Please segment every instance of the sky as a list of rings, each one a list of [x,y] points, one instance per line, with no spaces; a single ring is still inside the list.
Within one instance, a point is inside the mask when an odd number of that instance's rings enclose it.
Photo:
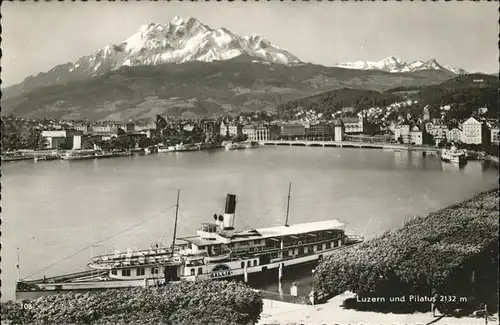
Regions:
[[[2,2],[2,47],[1,70],[2,87],[21,82],[27,76],[47,71],[59,64],[73,61],[111,43],[118,44],[136,31],[140,25],[151,23],[168,23],[174,16],[193,17],[212,28],[224,27],[239,35],[259,34],[274,44],[291,52],[303,61],[330,66],[340,62],[364,60],[378,61],[390,56],[395,56],[405,61],[435,59],[442,64],[465,69],[470,72],[481,72],[492,73],[498,71],[498,4],[491,2],[352,2],[184,2]]]

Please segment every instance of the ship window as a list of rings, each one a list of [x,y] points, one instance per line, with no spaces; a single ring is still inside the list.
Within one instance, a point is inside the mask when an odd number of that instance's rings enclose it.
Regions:
[[[143,276],[145,273],[145,269],[143,268],[138,268],[136,273],[138,277],[139,276]]]
[[[241,268],[244,268],[245,263],[243,262],[241,262]]]
[[[338,245],[337,246],[338,242],[336,241],[333,242],[333,247],[337,247]]]
[[[117,275],[117,270],[113,270],[110,272],[114,275]]]
[[[251,261],[247,261],[247,267],[251,267]]]
[[[259,245],[260,244],[260,240],[254,240],[254,245]]]
[[[193,275],[195,275],[195,269],[193,268],[190,269],[190,274]]]
[[[158,268],[152,268],[151,271],[152,274],[158,274]]]
[[[122,276],[130,276],[130,269],[123,269],[122,272]]]
[[[288,256],[292,256],[293,254],[293,250],[289,250],[288,252]]]
[[[256,266],[257,266],[257,260],[254,260],[253,265]]]
[[[202,274],[202,268],[200,268],[202,267],[198,268],[198,275]]]
[[[323,244],[318,244],[317,247],[317,251],[321,251],[323,248]]]
[[[331,243],[329,242],[325,244],[325,249],[330,249],[331,247]]]

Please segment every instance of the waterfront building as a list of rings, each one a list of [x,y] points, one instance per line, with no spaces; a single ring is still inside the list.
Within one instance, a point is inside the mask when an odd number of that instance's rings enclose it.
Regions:
[[[406,143],[406,144],[411,143],[410,126],[410,125],[404,122],[399,124],[395,125],[394,134],[395,140],[399,142]]]
[[[116,133],[108,132],[93,132],[88,134],[84,137],[84,141],[87,142],[94,142],[107,141],[118,135]]]
[[[255,141],[257,140],[256,131],[255,127],[252,125],[244,125],[242,129],[242,134],[247,135],[247,140],[251,141]]]
[[[498,124],[496,125],[492,125],[491,129],[490,130],[491,136],[490,134],[491,139],[491,143],[497,145],[499,145],[499,128]]]
[[[456,142],[461,142],[462,132],[461,126],[459,126],[449,130],[446,136],[446,137],[449,141]]]
[[[486,124],[477,120],[473,117],[471,117],[464,122],[463,121],[462,128],[462,135],[461,142],[468,144],[480,144],[487,143],[488,138],[487,133],[488,132]]]
[[[435,145],[436,145],[442,141],[447,139],[448,129],[448,127],[440,120],[436,120],[432,123],[430,123],[426,124],[426,132],[430,134],[432,137],[434,141]]]
[[[224,137],[228,136],[231,137],[242,134],[242,131],[243,127],[240,123],[226,122],[222,121],[224,122],[221,122],[220,131],[221,136]]]
[[[82,139],[83,131],[75,131],[57,130],[55,131],[42,131],[42,137],[46,139],[46,144],[47,142],[46,148],[51,149],[81,149],[82,145]]]
[[[212,135],[219,134],[221,133],[221,121],[204,121],[202,124],[202,129],[204,134],[208,137]]]
[[[423,133],[418,126],[415,125],[411,130],[409,134],[410,136],[410,143],[416,145],[422,145],[423,143]]]
[[[271,140],[277,140],[281,139],[281,127],[275,124],[272,124],[267,127],[268,131],[268,139]]]
[[[305,130],[305,135],[307,140],[332,140],[333,136],[333,129],[331,125],[324,123],[318,123],[314,125],[311,125],[307,128]]]
[[[255,130],[256,134],[256,141],[266,141],[270,139],[270,132],[269,127],[262,125],[258,125]]]
[[[344,137],[344,125],[343,121],[339,118],[337,118],[334,122],[334,140],[337,142],[342,142]]]
[[[229,135],[228,124],[227,122],[223,121],[221,121],[220,128],[220,133],[221,137],[225,137]]]
[[[228,128],[229,134],[232,138],[232,136],[241,135],[243,134],[243,126],[241,123],[237,122],[229,124]]]
[[[289,140],[302,139],[305,137],[305,127],[303,124],[297,123],[291,123],[287,124],[283,124],[281,127],[281,138]]]
[[[361,116],[357,117],[350,117],[342,118],[342,120],[344,127],[344,132],[348,134],[359,133],[363,133],[364,131],[364,118]]]

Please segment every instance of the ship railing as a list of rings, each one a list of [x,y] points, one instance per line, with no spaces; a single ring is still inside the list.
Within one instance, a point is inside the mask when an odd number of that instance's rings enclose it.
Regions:
[[[171,248],[160,248],[156,249],[143,250],[133,251],[130,256],[132,258],[148,257],[155,256],[171,254],[172,252]],[[109,253],[111,254],[105,254],[95,256],[90,260],[94,261],[113,262],[117,260],[124,259],[128,257],[127,253],[123,252],[124,253],[115,254]],[[179,252],[181,249],[177,247],[174,249],[174,253]]]

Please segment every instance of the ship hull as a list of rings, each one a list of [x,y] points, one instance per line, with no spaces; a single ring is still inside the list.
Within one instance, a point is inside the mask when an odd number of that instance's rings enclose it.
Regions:
[[[248,267],[241,267],[239,263],[251,261],[258,260],[257,257],[220,263],[228,266],[227,270],[205,274],[188,276],[182,276],[181,280],[188,281],[217,280],[233,280],[250,281],[253,283],[264,283],[278,281],[279,275],[283,275],[287,269],[315,264],[322,259],[331,255],[340,250],[353,245],[358,244],[358,241],[353,243],[327,250],[283,260],[270,261],[270,263],[253,265]],[[139,287],[149,287],[165,283],[165,278],[147,278],[149,279],[127,280],[92,281],[72,282],[46,283],[38,283],[37,286],[44,289],[26,291],[16,290],[15,300],[30,300],[45,296],[64,293],[75,292],[97,292],[110,289],[121,289]],[[276,275],[276,271],[279,274],[276,277],[270,277],[270,273]]]

